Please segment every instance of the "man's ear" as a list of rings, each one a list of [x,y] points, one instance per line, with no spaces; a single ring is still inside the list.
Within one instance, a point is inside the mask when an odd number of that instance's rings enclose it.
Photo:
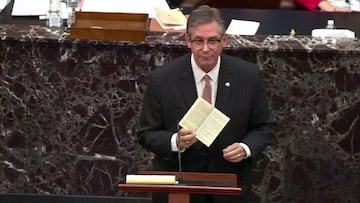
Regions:
[[[190,35],[187,34],[189,33],[185,33],[184,35],[186,44],[187,44],[188,48],[191,48],[191,40]]]
[[[224,33],[224,35],[223,35],[221,43],[222,43],[222,47],[226,47],[226,46],[228,42],[229,38],[228,34]]]

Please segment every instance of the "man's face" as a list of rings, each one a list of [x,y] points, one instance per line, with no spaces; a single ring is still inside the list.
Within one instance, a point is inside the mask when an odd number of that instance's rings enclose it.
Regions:
[[[221,53],[223,48],[226,46],[227,40],[227,36],[226,34],[222,36],[219,32],[220,28],[218,24],[214,20],[214,22],[193,27],[191,36],[186,33],[185,37],[187,45],[191,50],[194,56],[195,61],[200,68],[206,72],[208,72],[213,69],[217,62],[218,57]]]

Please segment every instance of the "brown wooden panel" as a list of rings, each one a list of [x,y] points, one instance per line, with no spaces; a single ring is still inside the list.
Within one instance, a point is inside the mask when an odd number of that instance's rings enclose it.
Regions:
[[[213,181],[226,181],[232,183],[231,187],[237,187],[237,177],[235,174],[223,173],[210,173],[190,172],[183,172],[183,179],[186,180],[194,180]],[[180,177],[178,172],[160,171],[139,171],[139,173],[137,174],[144,175],[176,175],[176,178]]]
[[[75,24],[71,26],[70,31],[70,37],[77,39],[86,39],[109,40],[138,41],[144,41],[146,34],[148,30],[149,26],[148,14],[141,14],[119,13],[88,12],[76,12]]]

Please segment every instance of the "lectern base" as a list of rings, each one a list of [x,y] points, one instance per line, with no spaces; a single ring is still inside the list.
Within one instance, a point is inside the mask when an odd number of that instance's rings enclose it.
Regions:
[[[190,202],[190,194],[173,193],[172,193],[170,193],[169,196],[169,203],[171,202],[172,203],[179,203]]]
[[[199,173],[185,172],[181,174],[185,183],[186,180],[196,183],[201,182],[207,182],[211,183],[219,181],[220,183],[229,182],[233,183],[228,186],[211,186],[202,184],[198,185],[168,184],[129,184],[123,183],[118,185],[119,189],[128,192],[143,192],[168,193],[168,203],[190,203],[190,194],[201,194],[205,195],[209,194],[218,195],[239,195],[243,190],[242,188],[237,186],[237,177],[235,174],[215,173]],[[140,171],[139,174],[148,175],[170,175],[168,174],[176,175],[178,179],[179,174],[177,172],[145,171]]]

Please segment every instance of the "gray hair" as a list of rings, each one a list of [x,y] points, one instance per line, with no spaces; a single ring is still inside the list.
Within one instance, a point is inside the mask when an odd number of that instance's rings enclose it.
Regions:
[[[218,9],[209,7],[208,5],[203,5],[192,11],[189,18],[187,22],[187,32],[190,36],[192,33],[192,29],[197,26],[213,22],[215,21],[220,27],[219,34],[222,35],[225,33],[224,22]]]

